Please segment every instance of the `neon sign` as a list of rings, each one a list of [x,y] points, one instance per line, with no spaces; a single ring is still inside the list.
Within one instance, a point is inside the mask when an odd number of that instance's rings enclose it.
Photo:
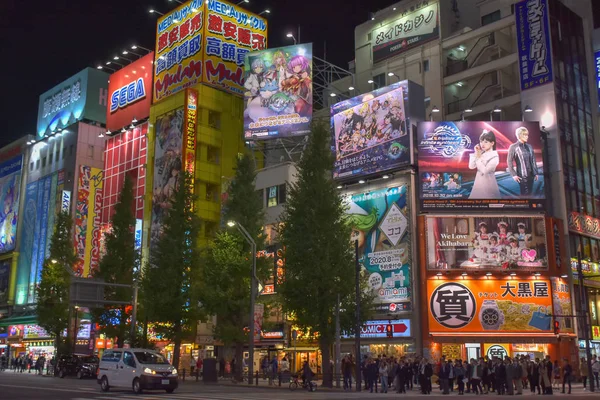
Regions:
[[[111,113],[114,112],[120,108],[123,108],[142,99],[146,97],[145,87],[143,78],[139,78],[135,81],[133,81],[126,85],[114,91],[111,95],[110,105],[110,109]]]

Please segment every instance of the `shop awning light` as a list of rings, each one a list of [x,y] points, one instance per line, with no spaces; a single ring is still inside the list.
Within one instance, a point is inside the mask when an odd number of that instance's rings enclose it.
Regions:
[[[510,276],[514,276],[513,277],[517,275],[515,274],[517,273],[514,272],[510,273]]]
[[[375,82],[371,79],[369,79],[368,82],[369,84],[373,84]]]
[[[492,276],[492,274],[493,273],[490,272],[486,273],[486,276]]]
[[[435,275],[437,276],[439,276],[437,277],[444,275],[440,272],[439,272]]]
[[[332,97],[336,97],[336,93],[330,93],[331,98]]]
[[[357,182],[360,184],[364,184],[366,181],[362,179]]]
[[[534,276],[538,277],[542,275],[538,272],[533,274],[535,275]]]
[[[568,278],[568,275],[567,274],[563,274],[562,276],[561,274],[561,278]]]
[[[467,276],[469,275],[465,272],[461,274],[463,277]]]
[[[355,88],[352,86],[351,86],[347,89],[350,91],[354,90]]]
[[[99,138],[103,138],[104,137],[104,133],[100,132],[98,135]]]
[[[337,185],[337,189],[341,189],[344,187],[341,185]]]
[[[384,179],[389,179],[389,175],[385,174],[381,177]]]
[[[431,111],[433,113],[438,113],[440,111],[438,107],[434,105]]]

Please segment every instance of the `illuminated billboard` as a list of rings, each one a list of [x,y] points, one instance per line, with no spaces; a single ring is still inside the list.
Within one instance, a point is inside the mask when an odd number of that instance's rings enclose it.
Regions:
[[[428,316],[430,333],[443,332],[467,333],[526,332],[551,332],[552,308],[551,286],[549,280],[522,280],[509,278],[494,280],[459,280],[453,281],[431,279],[427,281]]]
[[[410,219],[408,182],[396,186],[348,195],[347,206],[348,220],[352,228],[352,239],[358,241],[358,255],[361,268],[369,278],[369,284],[375,295],[375,309],[379,312],[409,311],[413,308],[411,303],[412,289],[411,257],[410,250]]]
[[[335,155],[333,174],[335,179],[348,179],[371,174],[409,165],[411,161],[411,132],[409,107],[409,85],[409,81],[404,81],[337,103],[331,107],[331,128],[333,136],[332,149]]]
[[[250,53],[246,55],[244,93],[245,102],[244,121],[244,136],[246,140],[257,139],[267,139],[305,134],[309,132],[310,122],[312,118],[313,97],[312,78],[312,44],[289,46]]]
[[[20,155],[0,163],[0,203],[2,207],[0,214],[0,254],[15,250],[16,241],[17,223],[19,215],[19,207],[21,180],[22,156]]]
[[[174,10],[158,19],[155,58],[155,69],[153,102],[157,102],[171,95],[202,82],[211,86],[239,95],[243,95],[243,69],[245,56],[247,52],[266,49],[267,39],[267,23],[265,19],[238,6],[224,1],[214,0],[192,0],[178,7]]]
[[[544,171],[540,130],[538,122],[482,121],[468,121],[466,122],[423,122],[418,124],[417,135],[419,177],[421,206],[423,210],[464,209],[477,209],[542,210],[545,204]]]
[[[548,268],[548,257],[545,219],[541,217],[501,216],[425,216],[426,235],[427,269],[434,270],[463,269],[480,269],[543,270]]]
[[[149,116],[152,94],[152,75],[153,69],[154,53],[151,52],[112,74],[110,77],[108,88],[108,105],[106,114],[106,126],[108,130],[115,131],[131,124],[134,118],[140,120]]]

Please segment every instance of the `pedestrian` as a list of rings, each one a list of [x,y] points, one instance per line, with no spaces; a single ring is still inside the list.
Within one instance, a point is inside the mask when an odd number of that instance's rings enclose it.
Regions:
[[[600,387],[600,381],[599,377],[600,373],[600,362],[598,359],[596,355],[594,355],[592,359],[592,370],[593,378],[595,382],[595,387],[598,388]]]
[[[433,374],[433,368],[431,364],[427,360],[424,356],[419,365],[419,379],[421,390],[423,394],[430,394],[432,389],[431,384],[431,377]]]
[[[396,380],[396,393],[406,393],[406,381],[408,378],[409,373],[409,369],[412,369],[412,365],[408,365],[405,361],[401,360],[398,365],[396,369],[395,382]]]
[[[469,376],[471,383],[471,387],[472,393],[477,394],[482,394],[483,392],[481,385],[482,372],[483,368],[475,359],[471,359],[471,363],[470,376]]]
[[[552,382],[553,373],[554,367],[552,363],[551,358],[548,354],[546,357],[545,368],[545,376],[549,383],[546,388],[547,388],[547,394],[553,394],[553,390],[551,382]],[[559,373],[560,375],[560,371],[559,369]]]
[[[539,365],[540,361],[539,358],[536,358],[535,361],[530,362],[529,367],[530,385],[531,393],[535,393],[537,387],[537,395],[541,394],[540,381],[540,372]]]
[[[196,366],[196,361],[193,356],[190,356],[190,376],[192,376],[194,372],[194,370]]]
[[[448,360],[449,372],[448,379],[448,383],[449,391],[452,392],[453,392],[455,376],[454,367],[452,360]]]
[[[261,364],[261,368],[263,377],[263,381],[267,379],[269,364],[269,360],[268,356],[264,356],[262,359]]]
[[[483,394],[488,394],[488,393],[490,389],[490,385],[489,378],[490,380],[488,364],[484,358],[480,358],[479,364],[482,366],[482,380]]]
[[[364,355],[361,364],[360,368],[362,376],[362,379],[365,385],[365,386],[364,390],[368,390],[367,368],[368,364],[368,356],[366,355]]]
[[[496,384],[495,386],[497,395],[505,395],[507,387],[506,382],[507,384],[507,378],[506,365],[502,359],[498,358],[497,357],[495,367],[495,372]]]
[[[456,360],[453,370],[453,371],[455,375],[458,388],[458,394],[460,395],[464,395],[465,374],[466,374],[465,368],[463,367],[462,360]]]
[[[448,362],[444,358],[439,365],[438,375],[441,391],[442,389],[442,394],[446,395],[449,394],[449,377],[451,368]]]
[[[522,395],[523,391],[523,386],[522,381],[524,372],[521,364],[518,358],[513,359],[513,366],[512,364],[513,370],[512,369],[513,375],[513,382],[514,386],[516,389],[516,394],[518,395]]]
[[[203,361],[201,357],[198,357],[196,361],[196,370],[197,376],[202,376],[202,373]]]
[[[561,389],[560,388],[561,376],[561,367],[558,362],[559,361],[555,360],[552,369],[553,383],[552,387],[557,390]]]
[[[509,357],[505,357],[506,373],[506,394],[510,395],[514,395],[514,382],[515,373],[514,366],[511,359]]]
[[[277,376],[278,372],[278,364],[277,355],[273,356],[269,366],[270,372],[270,374],[269,385],[273,385],[273,383]]]
[[[352,390],[352,364],[349,356],[347,356],[343,358],[342,364],[343,384],[344,390]]]
[[[375,389],[375,393],[377,393],[376,382],[378,373],[378,369],[376,361],[372,359],[369,359],[367,365],[367,376],[368,386],[371,393],[373,393],[374,388]]]
[[[568,394],[571,394],[571,390],[572,372],[573,372],[572,368],[567,359],[564,359],[563,364],[563,375],[562,392],[560,393],[565,393],[565,385],[568,384]]]
[[[382,360],[380,363],[379,370],[379,375],[381,379],[381,393],[387,393],[388,389],[388,381],[389,367],[386,361]]]
[[[312,392],[313,390],[312,381],[314,374],[312,370],[309,365],[308,361],[305,361],[302,370],[302,375],[303,383],[307,383],[310,391]]]
[[[580,363],[580,367],[579,367],[582,380],[583,384],[583,388],[585,392],[587,389],[586,387],[588,375],[589,374],[587,360],[583,357],[582,356]]]

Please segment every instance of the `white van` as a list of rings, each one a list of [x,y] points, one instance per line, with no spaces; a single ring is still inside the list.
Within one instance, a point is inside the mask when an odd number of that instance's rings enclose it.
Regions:
[[[172,393],[178,386],[178,378],[177,371],[168,361],[164,356],[152,350],[131,348],[133,349],[114,349],[106,350],[102,356],[99,365],[97,380],[101,387],[102,391],[107,391],[112,387],[131,387],[136,394],[140,394],[144,389],[159,390],[163,389],[168,393]]]

